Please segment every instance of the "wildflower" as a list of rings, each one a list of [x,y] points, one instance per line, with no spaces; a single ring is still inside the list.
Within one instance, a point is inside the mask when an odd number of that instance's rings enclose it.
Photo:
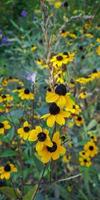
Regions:
[[[4,120],[6,121],[0,122],[0,135],[4,134],[6,130],[10,129],[11,127],[8,121]]]
[[[96,42],[100,43],[100,38],[97,38]]]
[[[29,89],[25,88],[27,89],[23,89],[19,92],[18,96],[22,99],[20,100],[33,100],[34,98],[34,94],[31,93]]]
[[[32,44],[31,51],[34,52],[37,48],[37,47],[33,45]]]
[[[61,34],[61,36],[65,38],[68,34],[68,32],[63,29],[60,34]]]
[[[82,126],[84,123],[84,121],[82,117],[80,116],[76,116],[74,117],[75,123],[77,126]]]
[[[37,141],[36,148],[37,151],[42,149],[44,145],[48,146],[52,146],[52,143],[49,136],[49,131],[47,129],[43,129],[39,126],[36,126],[35,129],[34,129],[30,132],[28,140],[31,141]]]
[[[92,164],[91,159],[88,157],[79,157],[79,161],[81,166],[90,167]]]
[[[84,149],[88,154],[90,157],[94,157],[98,152],[98,149],[96,145],[93,141],[94,140],[92,140],[88,141],[84,146]]]
[[[86,33],[85,35],[86,37],[91,39],[92,38],[94,37],[93,34],[89,33]]]
[[[62,110],[63,109],[60,109],[59,105],[58,107],[56,103],[51,103],[49,109],[49,113],[42,116],[41,118],[44,119],[42,118],[46,119],[47,117],[47,124],[49,127],[53,127],[55,123],[55,122],[59,124],[60,125],[64,125],[65,123],[65,118],[69,117],[70,115],[70,113]]]
[[[72,115],[72,116],[79,115],[80,111],[81,113],[81,107],[80,109],[79,105],[75,104],[75,102],[73,102],[73,104],[69,107],[67,108],[66,106],[65,110],[70,112]]]
[[[99,57],[100,55],[100,46],[99,46],[96,48],[96,52]]]
[[[86,158],[89,157],[88,153],[85,151],[83,150],[79,152],[79,156]]]
[[[57,9],[59,9],[61,7],[62,3],[61,1],[57,1],[54,3],[54,7]]]
[[[56,66],[60,67],[64,64],[67,64],[68,59],[67,61],[66,57],[67,56],[65,56],[61,53],[60,53],[56,55],[51,58],[50,61],[54,67],[55,66],[58,65]]]
[[[30,130],[31,132],[30,128],[30,124],[26,121],[23,123],[23,127],[18,129],[17,132],[22,139],[27,140],[30,134]]]
[[[72,102],[72,99],[71,99],[69,94],[67,94],[67,89],[65,85],[63,84],[58,84],[55,88],[55,90],[53,91],[47,91],[46,98],[46,102],[50,103],[54,102],[60,107],[62,107],[66,105],[68,108]]]
[[[82,99],[86,99],[88,95],[86,92],[82,92],[79,94],[79,98]]]
[[[0,103],[8,101],[7,102],[13,101],[13,97],[11,95],[7,94],[4,94],[0,95]]]
[[[40,156],[41,161],[44,163],[48,163],[51,159],[55,160],[59,159],[60,156],[65,154],[66,151],[65,146],[64,148],[61,144],[61,140],[60,137],[59,132],[55,132],[52,139],[52,144],[51,148],[50,146],[45,146],[45,144],[43,148],[40,152],[40,150],[37,151],[39,156]]]
[[[69,155],[64,155],[62,159],[63,163],[69,163],[71,159],[71,156]]]
[[[0,166],[0,179],[6,179],[6,180],[10,179],[11,175],[13,172],[17,172],[17,167],[16,169],[15,165],[11,164],[9,161],[5,166]]]
[[[21,14],[22,17],[26,17],[27,15],[27,11],[26,10],[22,10],[21,13]]]

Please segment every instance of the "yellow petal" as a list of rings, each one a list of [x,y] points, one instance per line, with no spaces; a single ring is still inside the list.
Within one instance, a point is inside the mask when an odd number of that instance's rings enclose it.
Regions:
[[[53,127],[55,122],[55,116],[54,115],[50,115],[47,120],[47,124],[49,127]]]
[[[57,114],[55,120],[56,118],[56,122],[60,125],[64,125],[65,124],[65,120],[63,116],[61,114]]]
[[[60,108],[61,107],[65,106],[66,102],[66,100],[64,96],[60,96],[57,102],[57,104]]]
[[[36,141],[37,139],[37,134],[35,130],[31,130],[29,134],[28,140],[31,141]]]
[[[47,92],[46,97],[46,102],[51,103],[52,102],[56,102],[59,97],[56,93],[52,92]]]

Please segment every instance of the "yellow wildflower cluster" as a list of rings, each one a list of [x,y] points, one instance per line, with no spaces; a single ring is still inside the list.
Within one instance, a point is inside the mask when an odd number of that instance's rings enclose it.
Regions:
[[[81,166],[83,166],[90,167],[92,164],[92,158],[93,158],[97,155],[98,151],[98,148],[96,144],[96,137],[92,135],[91,134],[91,139],[84,145],[83,149],[79,154],[79,161]]]

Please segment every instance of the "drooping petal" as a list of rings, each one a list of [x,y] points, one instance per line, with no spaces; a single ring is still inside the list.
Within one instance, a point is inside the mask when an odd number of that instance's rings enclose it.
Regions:
[[[56,93],[52,92],[47,92],[46,97],[46,102],[51,103],[52,102],[56,102],[59,97]]]
[[[64,125],[65,123],[65,119],[64,118],[61,114],[57,114],[55,119],[58,124],[60,125]]]
[[[47,124],[49,127],[53,127],[55,122],[55,116],[54,115],[50,115],[47,120]]]

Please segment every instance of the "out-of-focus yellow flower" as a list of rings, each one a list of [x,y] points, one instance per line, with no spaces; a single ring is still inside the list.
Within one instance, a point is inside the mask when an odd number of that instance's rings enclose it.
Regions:
[[[91,39],[92,38],[94,37],[93,34],[89,33],[86,33],[85,35],[86,37]]]
[[[100,38],[97,38],[96,42],[100,43]]]
[[[64,155],[62,159],[63,162],[65,163],[69,163],[71,159],[71,156],[69,155]]]
[[[96,52],[99,57],[100,55],[100,46],[99,46],[96,48]]]
[[[59,9],[61,7],[62,3],[61,1],[57,1],[54,3],[54,7],[57,9]]]
[[[31,51],[34,52],[37,48],[37,47],[33,45],[32,44]]]
[[[86,99],[88,95],[88,93],[84,92],[82,92],[79,94],[79,98],[82,99]]]

